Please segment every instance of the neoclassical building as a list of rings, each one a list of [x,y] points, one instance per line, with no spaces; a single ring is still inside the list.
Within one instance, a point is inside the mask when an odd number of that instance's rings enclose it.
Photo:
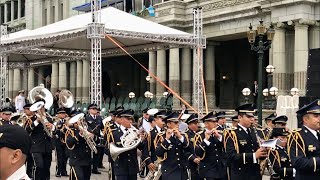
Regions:
[[[155,18],[147,15],[141,17],[161,24],[191,33],[193,33],[193,8],[199,6],[203,8],[203,32],[207,39],[207,47],[204,51],[204,78],[209,108],[219,107],[224,109],[233,108],[244,101],[241,91],[244,87],[253,88],[253,81],[257,79],[258,69],[257,54],[251,50],[246,35],[250,22],[255,29],[261,18],[266,26],[274,25],[275,29],[275,36],[270,50],[265,52],[264,61],[264,67],[271,63],[275,68],[272,85],[278,88],[281,95],[289,94],[290,89],[294,87],[299,88],[301,97],[306,94],[307,69],[309,49],[320,48],[320,0],[301,0],[297,1],[289,0],[169,0],[167,1],[143,1],[147,5],[152,4],[155,9]],[[51,64],[14,67],[10,65],[9,74],[9,96],[12,97],[21,89],[29,90],[42,82],[53,91],[64,88],[70,89],[75,95],[77,100],[85,102],[89,99],[90,78],[89,73],[89,60],[81,60],[72,62],[59,62]],[[192,49],[184,48],[166,50],[161,50],[133,55],[155,74],[183,97],[187,102],[192,102],[192,78],[193,66]],[[127,56],[103,57],[103,97],[126,97],[130,91],[135,92],[137,97],[142,95],[147,90],[160,97],[165,89],[152,78],[150,84],[144,79],[148,74]],[[25,17],[26,28],[33,29],[58,21],[83,12],[78,12],[72,9],[89,1],[44,0],[40,1],[25,1]],[[127,11],[128,4],[125,9],[123,0],[108,4]],[[132,9],[140,10],[143,4],[131,0]],[[263,86],[267,88],[267,75],[264,71],[264,79]],[[20,59],[29,62],[26,58],[22,57]]]

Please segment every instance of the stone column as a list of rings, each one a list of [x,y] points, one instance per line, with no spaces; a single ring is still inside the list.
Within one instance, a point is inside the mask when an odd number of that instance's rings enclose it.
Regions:
[[[192,71],[191,66],[192,68],[191,54],[191,50],[188,48],[183,48],[182,51],[181,70],[181,92],[182,98],[190,104],[192,104],[192,98],[191,100],[192,94]]]
[[[90,91],[90,60],[83,60],[83,69],[82,76],[83,74],[82,88],[83,86],[82,93],[82,102],[88,102],[86,103],[90,102],[89,89]]]
[[[157,73],[156,73],[158,78],[165,83],[166,83],[167,76],[166,73],[166,51],[164,50],[158,50],[157,53]],[[163,95],[163,92],[168,91],[162,85],[158,83],[156,87],[156,96],[159,100]]]
[[[52,66],[51,82],[51,92],[54,93],[56,92],[59,86],[59,67],[58,63],[53,63]]]
[[[305,96],[306,94],[306,86],[307,76],[308,56],[308,25],[301,24],[296,22],[295,27],[295,32],[294,61],[294,87],[298,88],[300,91],[299,95],[301,96]]]
[[[14,69],[13,70],[13,75],[14,73],[13,78],[13,97],[15,97],[21,89],[21,73],[20,69],[16,68]]]
[[[38,70],[38,82],[37,86],[41,85],[39,84],[44,84],[45,86],[45,84],[44,69],[41,67],[39,67]]]
[[[56,17],[52,17],[54,18],[54,22],[57,22],[61,20],[60,14],[59,10],[60,12],[60,0],[55,0],[55,6],[54,4],[55,8],[55,14],[54,12],[55,16]]]
[[[174,48],[176,49],[170,49],[169,58],[169,87],[179,95],[180,95],[180,67],[179,52],[179,48]],[[173,98],[173,109],[181,109],[180,105],[180,101],[175,95]]]
[[[8,10],[8,4],[6,3],[4,3],[4,23],[7,23],[8,22],[8,18],[7,14]]]
[[[76,66],[76,62],[70,62],[70,91],[74,94],[72,95],[76,96],[76,70],[77,72]]]
[[[66,69],[67,69],[66,66],[66,62],[60,62],[59,65],[59,86],[58,86],[60,90],[62,89],[66,89],[67,87],[67,76],[66,72],[67,74]]]
[[[13,98],[13,87],[14,77],[14,73],[13,69],[9,69],[9,77],[8,81],[9,91],[8,96],[11,98]]]
[[[13,22],[14,18],[14,0],[11,0],[11,24]]]
[[[33,88],[35,87],[34,76],[34,69],[35,68],[31,67],[28,69],[28,91],[29,91]]]
[[[21,16],[21,0],[18,0],[18,20],[20,20]]]
[[[157,64],[156,56],[157,56],[155,51],[151,51],[153,52],[149,52],[149,71],[153,73],[155,75],[157,75],[156,69],[157,65],[156,62]],[[150,87],[149,91],[154,94],[156,94],[156,89],[157,83],[155,79],[156,78],[151,78],[150,83]]]
[[[69,17],[69,12],[72,12],[70,11],[71,9],[69,11],[69,0],[63,0],[63,15],[62,19],[65,19]]]
[[[273,64],[272,64],[275,68],[275,70],[273,74],[272,73],[273,79],[273,86],[278,88],[279,92],[279,95],[284,95],[287,93],[289,86],[288,82],[289,76],[288,69],[288,65],[286,62],[286,51],[285,40],[286,42],[285,33],[285,29],[281,27],[277,27],[276,29],[275,27],[275,35],[274,39],[272,43],[273,51],[272,58],[273,56]]]
[[[215,48],[213,44],[207,44],[207,47],[205,51],[205,57],[204,64],[203,69],[204,67],[204,72],[206,96],[208,107],[208,108],[210,111],[214,109],[216,105],[215,86]],[[205,109],[205,105],[204,103],[204,107]]]
[[[318,25],[313,26],[310,28],[309,35],[309,48],[312,49],[320,48],[320,24]]]
[[[52,16],[51,10],[52,12],[51,0],[46,0],[47,4],[47,25],[52,23],[51,19],[52,19],[51,15]]]
[[[76,97],[76,101],[82,101],[82,86],[83,76],[82,69],[83,71],[82,62],[81,60],[77,60],[76,65],[77,66],[76,73],[76,91],[75,95]]]

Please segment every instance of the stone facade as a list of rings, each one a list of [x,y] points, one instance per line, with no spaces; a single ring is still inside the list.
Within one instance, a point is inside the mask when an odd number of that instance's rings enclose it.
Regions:
[[[251,88],[252,83],[257,77],[257,58],[255,53],[251,51],[246,39],[246,33],[251,22],[255,30],[261,18],[266,26],[273,25],[276,31],[272,47],[269,52],[265,52],[264,65],[272,64],[276,67],[273,77],[273,86],[278,87],[280,94],[288,94],[291,88],[296,87],[300,89],[300,95],[305,96],[307,75],[308,49],[313,48],[320,48],[320,0],[301,0],[297,1],[289,0],[175,0],[152,2],[155,9],[155,17],[144,16],[146,19],[191,33],[193,33],[193,16],[192,11],[194,7],[199,6],[203,8],[203,32],[208,42],[207,49],[204,50],[204,77],[209,109],[213,109],[217,106],[221,108],[232,108],[244,101],[241,92],[242,88],[247,87]],[[159,50],[147,54],[149,69],[163,81],[189,102],[192,102],[192,72],[193,52],[189,49],[174,49],[170,50]],[[51,0],[35,1],[28,0],[25,5],[26,13],[25,22],[27,28],[32,29],[64,19],[78,13],[71,8],[89,1],[87,0],[78,0],[74,1],[62,0]],[[78,73],[81,71],[89,73],[89,64],[87,60],[83,60],[70,64],[55,64],[45,68],[51,70],[44,72],[44,77],[50,77],[52,90],[64,87],[73,89],[77,100],[88,100],[89,76]],[[150,91],[158,97],[161,97],[165,89],[152,78],[150,84]],[[41,67],[28,70],[28,89],[36,84],[33,73],[42,73]],[[23,86],[14,83],[9,85],[9,90],[14,91]],[[134,76],[138,81],[144,79],[145,73],[139,73]],[[18,71],[9,71],[9,79],[19,75]],[[174,100],[175,107],[179,107],[179,100]],[[147,86],[147,82],[138,85],[143,89],[144,85]],[[108,71],[109,75],[113,78],[112,72]],[[68,83],[72,79],[77,82]],[[127,87],[129,93],[132,87]],[[2,0],[0,4],[8,1]]]

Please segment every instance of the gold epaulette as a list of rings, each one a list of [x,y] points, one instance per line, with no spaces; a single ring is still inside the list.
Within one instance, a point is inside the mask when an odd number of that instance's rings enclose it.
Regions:
[[[200,131],[195,134],[199,135],[202,134],[204,131]]]
[[[301,131],[303,129],[300,128],[296,128],[298,129],[294,129],[290,132],[292,133],[295,133]]]
[[[237,129],[237,127],[229,127],[231,128],[226,128],[225,131],[233,131]]]

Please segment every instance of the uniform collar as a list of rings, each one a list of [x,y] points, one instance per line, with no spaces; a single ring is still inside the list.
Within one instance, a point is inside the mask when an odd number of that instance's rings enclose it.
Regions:
[[[161,128],[156,125],[157,126],[155,126],[157,131],[160,133],[161,132]]]
[[[243,126],[239,123],[238,126],[240,126],[246,133],[247,131],[247,129],[249,129]]]
[[[19,180],[21,179],[26,180],[30,180],[30,179],[26,173],[26,168],[24,164],[23,166],[22,166],[16,171],[8,178],[6,179],[9,180],[16,180],[20,179]]]
[[[317,140],[318,138],[317,133],[318,132],[314,130],[309,128],[310,127],[305,126],[316,138]]]

